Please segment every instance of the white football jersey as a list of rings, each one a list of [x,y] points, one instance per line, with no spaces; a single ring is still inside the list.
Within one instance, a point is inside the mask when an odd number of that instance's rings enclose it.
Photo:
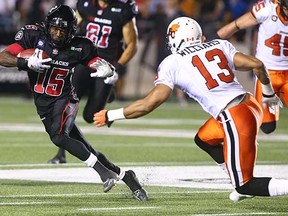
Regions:
[[[254,4],[251,12],[256,19],[259,24],[258,38],[256,52],[256,57],[263,61],[267,69],[274,70],[288,70],[288,21],[285,22],[284,18],[280,14],[280,6],[276,3],[270,0],[261,0]]]
[[[209,113],[216,119],[230,101],[239,95],[243,94],[246,92],[242,86],[237,80],[234,71],[233,57],[237,51],[231,43],[225,40],[214,40],[209,42],[198,45],[190,46],[183,49],[176,54],[172,54],[166,57],[161,63],[158,68],[158,72],[154,82],[155,85],[162,84],[169,86],[173,90],[174,86],[178,86],[180,88],[201,105],[205,111]]]

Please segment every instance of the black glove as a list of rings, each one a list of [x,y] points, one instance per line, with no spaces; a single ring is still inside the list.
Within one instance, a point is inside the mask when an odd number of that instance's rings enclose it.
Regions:
[[[26,71],[29,70],[28,64],[28,60],[24,58],[19,57],[18,59],[17,57],[17,66],[19,71],[24,70]]]
[[[118,63],[117,63],[115,67],[115,69],[117,73],[117,74],[121,76],[122,75],[126,72],[126,67],[125,66]]]

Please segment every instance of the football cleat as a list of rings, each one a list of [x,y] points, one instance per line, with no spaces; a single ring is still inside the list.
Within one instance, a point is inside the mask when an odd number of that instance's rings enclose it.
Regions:
[[[143,189],[138,180],[134,172],[135,171],[130,170],[126,171],[124,178],[123,179],[123,180],[130,189],[132,192],[134,198],[140,201],[146,201],[148,200],[148,196],[146,191]]]
[[[103,189],[104,193],[108,192],[109,191],[116,185],[117,181],[117,180],[112,178],[108,178],[103,184]]]
[[[48,163],[49,164],[58,164],[67,163],[66,158],[65,157],[61,157],[55,156],[55,157],[49,160]]]
[[[231,201],[236,202],[238,202],[244,199],[251,198],[252,198],[255,196],[242,194],[238,193],[235,189],[234,191],[230,193],[229,197]]]
[[[140,188],[142,189],[137,189],[137,190],[133,192],[133,197],[137,200],[142,201],[146,201],[148,200],[148,196],[146,191],[144,190],[146,189]]]

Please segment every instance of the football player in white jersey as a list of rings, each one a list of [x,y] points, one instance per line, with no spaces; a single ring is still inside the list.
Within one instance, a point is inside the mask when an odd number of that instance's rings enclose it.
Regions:
[[[237,19],[218,30],[217,34],[222,39],[229,39],[233,34],[239,30],[248,28],[259,24],[257,44],[256,53],[256,57],[262,61],[265,65],[267,67],[272,85],[276,94],[283,99],[283,101],[287,108],[288,102],[288,25],[288,0],[280,0],[276,1],[268,0],[260,0],[255,3],[250,11]],[[269,112],[269,108],[262,106],[264,114],[263,123],[262,121],[261,130],[267,134],[272,133],[276,128],[276,123],[279,118],[279,113],[277,110],[276,114]],[[262,98],[261,83],[257,78],[255,85],[255,97],[260,104]]]
[[[154,82],[155,86],[147,96],[132,103],[124,108],[112,110],[102,110],[94,115],[94,124],[99,127],[106,125],[110,126],[115,120],[136,118],[146,115],[158,107],[168,99],[176,85],[201,105],[204,110],[212,116],[200,129],[197,134],[211,149],[216,148],[215,152],[210,154],[215,160],[220,159],[224,160],[232,183],[235,189],[230,195],[230,200],[237,201],[247,197],[258,196],[275,196],[288,194],[288,180],[280,180],[268,177],[254,177],[253,172],[256,156],[256,139],[262,119],[263,113],[259,104],[253,96],[245,90],[237,80],[233,71],[251,69],[258,78],[261,83],[264,95],[263,102],[273,110],[282,103],[275,93],[270,82],[269,76],[262,61],[237,51],[231,43],[225,40],[213,40],[205,43],[201,28],[195,20],[187,17],[180,17],[172,21],[168,27],[167,34],[170,49],[172,53],[161,62]]]

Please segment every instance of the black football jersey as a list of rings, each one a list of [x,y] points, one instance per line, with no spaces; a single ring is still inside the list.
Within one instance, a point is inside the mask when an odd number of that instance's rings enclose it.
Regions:
[[[86,66],[92,58],[97,57],[97,49],[91,41],[84,37],[74,37],[71,41],[69,45],[60,49],[53,47],[47,38],[47,34],[43,28],[33,25],[26,25],[16,34],[15,39],[17,43],[21,45],[24,49],[35,48],[41,49],[49,55],[52,60],[50,69],[46,70],[46,72],[40,73],[30,70],[28,73],[30,84],[34,94],[35,103],[39,116],[45,113],[50,105],[58,99],[65,97],[70,97],[70,99],[78,100],[73,90],[73,86],[71,84],[71,75],[75,66],[81,64]],[[87,71],[83,72],[91,72],[87,66]]]
[[[81,16],[83,20],[79,26],[80,32],[79,34],[84,35],[93,41],[97,47],[99,56],[113,64],[117,62],[124,50],[124,45],[122,31],[122,27],[130,21],[137,15],[138,11],[137,5],[134,0],[115,0],[105,8],[100,7],[97,0],[78,0],[77,5],[77,10]]]

